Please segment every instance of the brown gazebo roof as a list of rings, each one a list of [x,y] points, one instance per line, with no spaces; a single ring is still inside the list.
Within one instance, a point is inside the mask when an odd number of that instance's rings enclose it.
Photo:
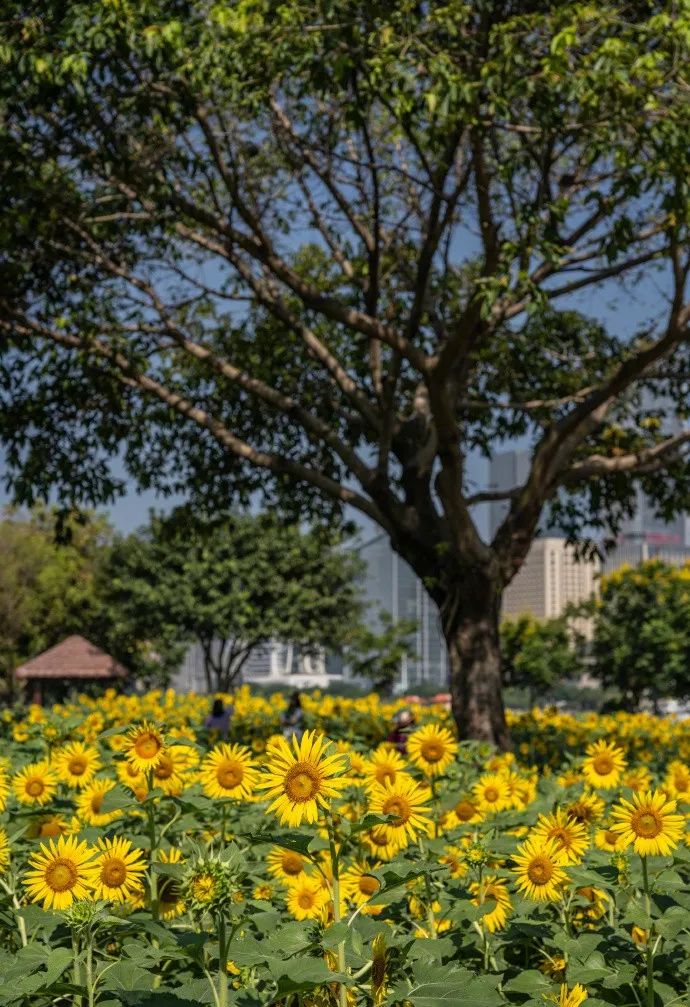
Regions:
[[[109,655],[81,636],[72,635],[17,668],[14,675],[18,679],[108,679],[125,677],[128,673],[126,668]]]

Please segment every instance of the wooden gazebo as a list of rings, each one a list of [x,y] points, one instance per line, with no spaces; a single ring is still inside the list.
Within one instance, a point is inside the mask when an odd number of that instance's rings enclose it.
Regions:
[[[72,635],[18,667],[15,671],[16,680],[33,684],[32,701],[38,703],[43,702],[44,686],[49,683],[94,682],[122,679],[128,675],[127,669],[112,657],[80,635]]]

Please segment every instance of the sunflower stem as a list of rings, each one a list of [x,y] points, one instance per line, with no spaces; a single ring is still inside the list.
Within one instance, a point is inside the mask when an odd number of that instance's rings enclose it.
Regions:
[[[88,1001],[88,1007],[94,1007],[95,1001],[95,987],[93,973],[93,950],[92,935],[90,932],[86,950],[86,978]]]
[[[424,871],[424,880],[426,897],[427,915],[427,924],[429,931],[429,937],[433,939],[437,938],[437,928],[433,906],[433,893],[428,872]],[[418,842],[421,856],[425,862],[427,859],[426,850],[420,835]]]
[[[81,973],[79,959],[80,950],[79,945],[79,941],[77,936],[73,931],[72,936],[73,968],[73,982],[76,987],[81,987]],[[74,1001],[75,1007],[81,1007],[82,1002],[82,998],[80,994],[75,994]]]
[[[646,995],[648,1007],[654,1007],[655,998],[654,991],[654,951],[652,943],[653,925],[650,923],[645,950],[647,979],[647,986]],[[651,920],[651,894],[649,882],[647,859],[646,855],[641,855],[643,884],[643,888],[645,899],[645,909],[647,917]]]
[[[329,843],[333,882],[332,891],[334,924],[336,925],[341,922],[340,903],[340,891],[339,860],[335,838],[335,828],[332,815],[329,811],[327,818]],[[345,945],[344,940],[339,942],[337,949],[338,970],[343,974],[346,968]],[[347,993],[344,985],[338,982],[338,991],[339,1007],[347,1007]]]
[[[221,912],[218,918],[218,935],[219,955],[218,978],[218,1003],[219,1007],[227,1007],[228,999],[227,953],[226,928],[225,919]]]

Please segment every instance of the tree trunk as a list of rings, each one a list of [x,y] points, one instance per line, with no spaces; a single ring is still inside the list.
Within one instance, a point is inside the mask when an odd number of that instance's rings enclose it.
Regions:
[[[503,706],[499,629],[500,593],[495,585],[482,578],[478,584],[472,580],[450,594],[441,605],[441,620],[449,655],[450,687],[453,713],[462,739],[488,741],[503,750],[510,749],[510,739]]]

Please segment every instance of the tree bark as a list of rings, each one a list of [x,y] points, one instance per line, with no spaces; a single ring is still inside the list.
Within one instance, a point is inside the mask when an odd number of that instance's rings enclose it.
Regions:
[[[479,584],[473,580],[452,591],[441,605],[441,622],[449,654],[450,686],[452,708],[461,738],[491,742],[503,751],[512,747],[503,704],[499,628],[500,592],[497,586],[481,578]]]

